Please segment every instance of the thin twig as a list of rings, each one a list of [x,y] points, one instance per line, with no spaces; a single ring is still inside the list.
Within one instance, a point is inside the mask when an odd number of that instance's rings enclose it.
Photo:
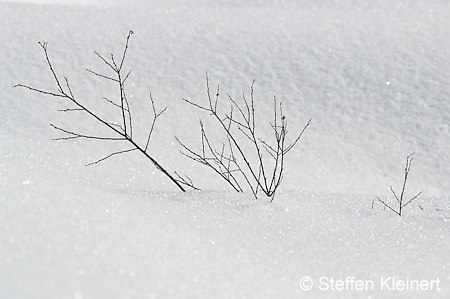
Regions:
[[[109,155],[96,161],[85,165],[85,166],[89,166],[100,163],[101,162],[106,160],[111,157],[115,155],[129,152],[137,150],[136,148],[132,148],[134,149],[130,149],[116,152],[112,153]]]
[[[386,207],[398,215],[400,215],[399,212],[398,212],[385,203],[385,202],[378,197],[376,198]]]
[[[70,108],[62,111],[84,111],[100,123],[109,128],[112,132],[121,137],[105,137],[85,135],[63,129],[52,124],[53,128],[69,135],[68,137],[57,138],[54,140],[62,140],[82,138],[102,140],[125,141],[129,143],[133,148],[128,150],[115,152],[106,157],[87,165],[95,164],[115,155],[136,150],[142,153],[145,157],[149,159],[155,167],[166,175],[180,190],[185,191],[181,183],[170,174],[151,156],[132,139],[132,127],[131,110],[125,92],[125,82],[131,73],[129,71],[122,81],[121,72],[127,52],[129,39],[134,32],[130,31],[127,37],[126,43],[121,60],[120,65],[117,65],[111,53],[111,63],[97,52],[93,51],[99,58],[115,72],[117,79],[88,70],[88,71],[101,78],[119,83],[120,93],[120,106],[105,98],[104,99],[115,106],[121,108],[123,127],[105,120],[79,102],[75,97],[70,86],[67,78],[63,77],[66,83],[67,93],[63,88],[57,75],[52,65],[48,55],[46,42],[38,42],[43,50],[48,65],[59,93],[39,89],[21,84],[17,84],[13,87],[21,87],[43,94],[67,99],[77,106],[77,108]],[[127,128],[127,121],[125,113],[128,116],[129,134]]]
[[[52,124],[49,125],[55,129],[61,131],[67,134],[72,135],[71,137],[66,137],[56,138],[52,140],[63,140],[79,138],[93,139],[102,140],[123,141],[127,139],[123,137],[116,138],[112,137],[106,137],[92,136],[88,135],[80,134],[63,129]]]
[[[389,209],[397,214],[397,215],[402,216],[402,212],[403,208],[410,204],[412,201],[419,197],[422,193],[423,192],[419,192],[419,193],[404,204],[403,204],[406,187],[406,185],[408,177],[410,171],[413,158],[410,158],[415,154],[413,153],[409,155],[408,155],[406,159],[406,164],[405,169],[404,180],[401,193],[399,198],[393,189],[391,185],[390,188],[398,204],[398,210],[396,210],[383,201],[379,198],[377,196],[377,198],[384,206],[389,208]],[[373,202],[372,204],[372,209],[373,207]]]
[[[404,208],[406,206],[419,196],[423,193],[422,191],[420,192],[415,196],[408,201],[408,202],[401,207]]]
[[[150,142],[151,136],[153,132],[157,118],[160,116],[166,111],[167,107],[164,108],[164,109],[157,113],[154,103],[154,101],[151,94],[150,93],[150,98],[153,114],[153,118],[151,126],[149,132],[145,148],[144,149],[146,152],[148,148]]]
[[[66,109],[60,109],[57,111],[61,112],[65,112],[80,111],[84,111],[83,109],[79,108],[68,108]]]
[[[202,143],[201,154],[198,154],[180,142],[185,150],[185,155],[193,160],[210,167],[230,184],[235,182],[229,176],[233,173],[240,173],[256,198],[259,190],[263,191],[273,201],[275,194],[283,179],[284,161],[285,155],[295,146],[306,129],[310,124],[310,119],[303,129],[293,142],[286,148],[285,143],[287,131],[287,123],[283,111],[281,102],[278,109],[276,97],[274,97],[274,123],[272,126],[276,143],[276,147],[271,146],[256,135],[255,109],[254,96],[254,80],[251,86],[251,97],[249,102],[246,98],[245,94],[241,97],[245,108],[241,108],[239,104],[227,93],[227,97],[231,104],[230,112],[223,117],[219,115],[218,108],[219,86],[215,98],[213,101],[210,91],[208,74],[206,72],[206,89],[208,105],[201,105],[186,99],[182,100],[197,108],[208,112],[216,119],[218,124],[225,131],[228,144],[227,148],[230,153],[229,156],[225,154],[225,146],[222,142],[222,147],[218,150],[213,149],[206,135],[202,122],[200,122]],[[232,127],[236,128],[253,146],[255,153],[255,157],[251,158],[249,152],[244,151],[244,146]],[[264,158],[262,153],[263,149],[269,153],[274,160],[273,168],[266,170]],[[233,116],[233,107],[238,110],[237,116]],[[235,156],[236,152],[239,157],[239,162]],[[278,125],[278,117],[281,121],[281,125]],[[233,165],[233,169],[225,165]],[[276,113],[279,108],[280,116]],[[210,161],[214,161],[215,165],[211,164]],[[211,155],[207,157],[207,153]],[[252,163],[256,160],[255,164]]]
[[[116,82],[120,82],[116,79],[112,78],[108,76],[103,75],[95,72],[89,69],[87,69],[85,70],[99,77],[109,80]]]
[[[174,172],[178,178],[178,182],[191,188],[195,190],[201,190],[201,189],[195,186],[192,180],[189,176],[182,177],[182,176],[177,173],[179,172],[174,171]]]

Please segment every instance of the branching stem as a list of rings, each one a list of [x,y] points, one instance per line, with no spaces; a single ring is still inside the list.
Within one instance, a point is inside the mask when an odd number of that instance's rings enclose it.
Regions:
[[[402,212],[403,208],[410,204],[412,201],[419,197],[422,193],[423,192],[420,192],[405,203],[404,204],[404,199],[406,187],[406,184],[410,170],[413,158],[411,157],[415,154],[413,153],[409,155],[408,155],[406,159],[406,163],[404,176],[404,180],[401,193],[399,198],[393,189],[390,185],[390,189],[394,196],[398,204],[398,208],[397,210],[392,207],[378,197],[376,198],[380,202],[386,207],[395,213],[400,216],[402,216]],[[373,207],[373,202],[372,204],[372,209]]]
[[[114,71],[116,78],[87,69],[88,72],[100,78],[114,82],[118,84],[120,97],[120,105],[106,98],[103,98],[115,107],[121,108],[121,121],[122,125],[107,121],[78,101],[75,97],[70,86],[68,79],[64,76],[66,91],[63,87],[53,67],[47,52],[47,42],[38,42],[43,50],[46,60],[48,66],[54,79],[58,92],[53,92],[39,89],[22,84],[18,84],[13,87],[22,87],[39,93],[56,97],[65,98],[75,104],[76,108],[70,108],[59,110],[64,112],[73,111],[83,111],[105,126],[118,137],[111,137],[93,136],[81,134],[58,127],[52,124],[53,128],[70,136],[57,138],[54,140],[63,140],[81,138],[101,140],[126,141],[132,148],[115,152],[105,157],[87,165],[97,164],[104,161],[113,156],[126,153],[137,150],[150,160],[154,166],[170,179],[181,191],[185,192],[183,185],[196,189],[191,180],[184,178],[177,174],[178,179],[173,176],[164,168],[148,153],[148,149],[151,135],[155,126],[156,119],[164,112],[166,108],[157,114],[152,97],[151,100],[154,116],[145,147],[144,148],[138,145],[133,138],[132,116],[131,111],[125,91],[125,82],[128,78],[131,71],[128,72],[125,77],[122,77],[122,71],[129,44],[129,40],[134,31],[130,31],[127,36],[126,43],[119,66],[111,53],[111,61],[109,61],[97,52],[93,51],[102,61]]]
[[[252,83],[250,101],[243,95],[242,99],[245,107],[243,108],[229,95],[227,95],[231,105],[229,112],[223,118],[218,111],[219,85],[217,89],[216,98],[212,99],[209,83],[208,74],[206,74],[206,89],[208,104],[204,106],[186,99],[182,100],[199,109],[206,111],[215,118],[218,124],[226,134],[227,143],[222,143],[222,150],[214,150],[205,132],[202,121],[200,121],[202,140],[201,155],[195,152],[177,139],[185,151],[184,155],[193,160],[211,168],[238,192],[242,191],[233,173],[240,173],[256,198],[259,190],[266,194],[273,201],[275,194],[282,181],[284,168],[285,156],[297,143],[310,123],[311,118],[292,143],[286,148],[287,122],[282,109],[282,104],[278,104],[274,96],[274,121],[271,125],[274,134],[275,146],[271,145],[257,136],[255,118],[254,79]],[[254,158],[251,152],[244,151],[244,144],[236,133],[236,130],[242,134],[243,139],[250,143],[254,149]],[[263,156],[263,150],[267,151],[274,160],[271,170],[267,169]],[[233,107],[239,113],[233,114]],[[224,160],[228,162],[225,166]],[[235,156],[236,152],[239,158]]]

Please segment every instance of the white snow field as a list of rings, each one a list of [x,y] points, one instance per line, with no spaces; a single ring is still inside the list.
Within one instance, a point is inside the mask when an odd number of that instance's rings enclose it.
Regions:
[[[55,0],[53,4],[0,1],[0,115],[0,299],[69,298],[81,299],[126,298],[450,298],[450,3],[446,1],[360,1],[356,0],[246,1],[231,0],[209,1],[84,1],[85,5]],[[226,104],[226,93],[237,99],[250,93],[251,80],[255,79],[255,98],[261,133],[269,133],[274,94],[283,102],[291,139],[312,118],[312,123],[298,144],[287,156],[284,180],[273,203],[266,198],[254,199],[251,192],[237,193],[215,176],[213,171],[182,156],[175,135],[193,148],[200,149],[199,116],[213,137],[222,133],[206,114],[183,102],[183,98],[206,104],[205,71],[213,88],[220,83],[222,104]],[[202,190],[182,193],[142,155],[132,153],[116,156],[94,166],[83,166],[125,147],[115,142],[80,140],[52,141],[63,134],[49,127],[50,123],[84,134],[105,134],[103,128],[85,113],[56,111],[71,107],[67,101],[12,86],[19,83],[57,91],[38,41],[47,41],[50,58],[57,73],[68,77],[75,95],[82,103],[103,115],[102,97],[117,97],[118,87],[85,71],[85,67],[101,72],[109,71],[93,52],[122,54],[128,30],[134,30],[124,67],[133,70],[128,80],[127,90],[133,115],[136,141],[144,143],[151,120],[150,91],[158,109],[168,108],[158,120],[149,151],[167,169],[189,175]],[[399,193],[402,186],[406,156],[415,153],[406,190],[408,199],[423,190],[423,194],[404,209],[402,218],[372,201],[378,196],[393,204],[390,185]]]

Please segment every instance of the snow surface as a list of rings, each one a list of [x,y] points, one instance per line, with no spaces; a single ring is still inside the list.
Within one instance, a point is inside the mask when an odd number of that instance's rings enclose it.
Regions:
[[[2,117],[0,124],[0,298],[394,298],[450,298],[449,220],[450,153],[450,55],[450,5],[445,1],[270,1],[141,1],[113,2],[99,0],[88,5],[0,2],[0,39],[4,42],[0,54],[0,109]],[[249,192],[236,194],[204,168],[181,156],[174,135],[194,147],[199,145],[198,117],[204,118],[212,135],[220,132],[207,122],[207,116],[184,103],[181,98],[206,102],[205,75],[207,70],[212,87],[220,83],[222,92],[239,98],[244,91],[248,95],[253,78],[258,112],[263,121],[270,122],[273,94],[283,101],[292,135],[312,117],[313,121],[298,146],[289,155],[282,189],[272,205],[264,199],[254,200]],[[114,87],[84,72],[85,67],[106,70],[92,51],[121,53],[128,30],[133,30],[126,66],[133,70],[128,86],[138,140],[144,141],[151,111],[147,95],[151,92],[158,108],[169,107],[159,121],[151,145],[152,153],[164,167],[190,175],[203,191],[181,193],[146,160],[136,154],[121,155],[92,167],[83,166],[117,150],[117,144],[91,141],[51,141],[60,135],[47,124],[51,123],[81,132],[96,133],[100,127],[81,114],[64,114],[56,110],[69,107],[66,102],[13,87],[17,82],[54,90],[54,85],[37,41],[46,41],[56,72],[68,76],[77,98],[101,112],[100,97],[114,95]],[[401,188],[405,157],[416,152],[407,187],[407,194],[425,193],[407,208],[402,218],[371,203],[376,196],[393,200],[388,187]],[[379,279],[387,276],[402,280],[440,280],[440,291],[398,291],[380,290]],[[318,284],[320,276],[344,280],[348,277],[375,281],[374,291],[321,291]],[[299,280],[308,275],[316,283],[311,291],[300,290]]]

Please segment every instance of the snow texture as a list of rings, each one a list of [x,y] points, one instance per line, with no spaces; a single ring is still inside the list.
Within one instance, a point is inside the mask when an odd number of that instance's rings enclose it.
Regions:
[[[115,1],[98,0],[81,2],[40,1],[35,3],[0,2],[0,39],[4,42],[0,54],[0,112],[0,298],[440,298],[450,298],[449,222],[450,168],[450,55],[450,5],[445,1],[331,1],[240,1],[236,0],[206,1]],[[251,81],[255,78],[255,99],[262,134],[269,133],[274,94],[284,104],[291,138],[312,117],[312,123],[296,148],[287,157],[285,177],[279,193],[271,205],[264,197],[255,201],[250,192],[236,194],[210,171],[181,156],[175,135],[193,147],[200,147],[198,117],[202,117],[212,135],[220,133],[206,115],[183,102],[181,98],[206,103],[205,71],[212,86],[220,85],[223,102],[227,93],[236,98],[250,94]],[[159,120],[150,147],[154,157],[166,168],[190,175],[203,191],[181,193],[149,161],[134,153],[115,157],[95,166],[83,166],[118,149],[116,143],[83,140],[51,141],[60,135],[48,123],[85,133],[104,133],[93,120],[79,113],[64,114],[56,110],[70,107],[66,101],[11,87],[19,82],[44,89],[56,90],[38,41],[47,41],[49,54],[58,73],[67,76],[78,99],[100,113],[104,113],[100,98],[115,95],[117,87],[86,72],[85,68],[107,71],[93,52],[121,54],[128,31],[133,30],[125,67],[133,70],[127,88],[134,114],[136,139],[144,143],[151,118],[150,91],[158,108],[169,107]],[[424,194],[404,210],[402,218],[372,202],[376,196],[394,201],[388,186],[401,190],[406,155],[415,152],[406,195]],[[439,290],[381,290],[381,277],[409,280],[440,280]],[[349,277],[375,283],[371,290],[320,290],[320,276],[342,281]],[[302,290],[298,282],[307,275],[315,282],[311,291]]]

